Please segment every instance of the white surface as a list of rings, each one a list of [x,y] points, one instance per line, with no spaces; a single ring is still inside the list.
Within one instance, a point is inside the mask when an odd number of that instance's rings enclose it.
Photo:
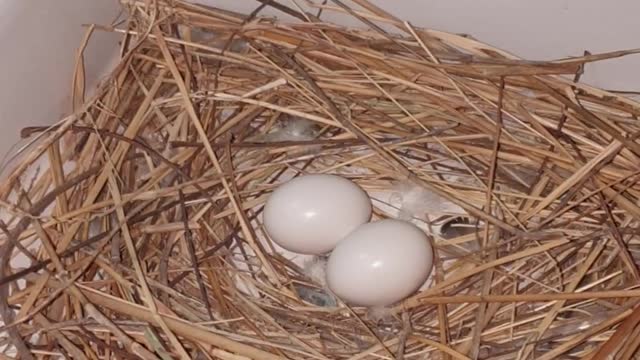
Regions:
[[[425,282],[430,274],[433,262],[433,250],[424,232],[409,222],[388,219],[363,225],[340,242],[330,255],[327,266],[327,283],[332,292],[349,304],[364,306],[387,306],[402,300],[420,288]]]
[[[374,0],[373,2],[415,25],[471,34],[476,38],[526,58],[535,59],[551,59],[579,55],[585,50],[599,52],[640,47],[640,40],[637,16],[640,12],[640,0],[603,1],[599,0],[422,0]],[[19,129],[25,125],[50,124],[69,111],[69,97],[74,56],[85,30],[79,25],[87,23],[109,24],[117,13],[117,0],[0,0],[0,45],[2,52],[0,59],[0,119],[3,129],[0,139],[0,155],[4,153],[18,138]],[[622,90],[640,91],[640,56],[636,55],[622,59],[608,61],[588,67],[584,80],[596,86]],[[87,51],[87,67],[88,87],[94,86],[96,80],[105,70],[115,52],[115,38],[98,33]],[[200,2],[237,11],[248,12],[256,8],[258,3],[252,0],[200,0]],[[345,18],[334,14],[322,18],[345,23]],[[289,6],[306,1],[280,1]],[[358,25],[350,18],[349,25]],[[271,9],[266,14],[275,14]]]
[[[0,158],[19,138],[20,128],[27,126],[51,124],[70,112],[70,96],[73,71],[76,53],[87,29],[81,25],[87,23],[110,24],[118,14],[119,6],[117,0],[0,0],[0,47],[2,51],[0,58],[0,120],[2,124],[2,132],[0,136]],[[86,52],[86,61],[87,87],[93,87],[99,75],[103,73],[116,54],[118,36],[97,31]]]
[[[367,194],[356,184],[342,177],[331,175],[318,174],[298,177],[282,185],[275,190],[266,202],[263,215],[265,228],[271,239],[279,245],[288,250],[302,254],[314,254],[319,255],[331,251],[337,243],[359,226],[370,219],[372,208],[371,202]]]

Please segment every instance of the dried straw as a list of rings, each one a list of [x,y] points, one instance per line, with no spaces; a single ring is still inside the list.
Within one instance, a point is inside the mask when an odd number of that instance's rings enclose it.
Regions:
[[[0,314],[4,322],[0,343],[6,355],[16,351],[22,359],[65,357],[81,358],[316,359],[472,359],[632,358],[640,346],[639,238],[640,150],[639,102],[578,82],[587,63],[640,52],[633,50],[541,62],[525,61],[468,37],[415,27],[362,0],[288,6],[265,0],[250,16],[176,1],[126,1],[129,18],[118,27],[91,26],[81,48],[96,30],[123,34],[121,62],[92,98],[85,101],[82,49],[78,55],[72,90],[75,113],[53,126],[24,128],[23,137],[37,136],[0,188],[4,217],[0,255]],[[322,290],[298,265],[278,253],[265,238],[259,213],[270,190],[293,175],[319,172],[343,174],[371,191],[382,191],[402,182],[410,182],[462,208],[474,230],[449,237],[433,236],[438,256],[433,284],[376,317],[369,309],[314,305],[300,296],[299,287]],[[302,119],[312,122],[318,130],[312,138],[267,140],[284,122]],[[336,12],[359,20],[364,28],[350,29],[321,21],[323,12]],[[296,19],[291,23],[258,16],[267,4]],[[386,205],[376,201],[375,218],[394,216]],[[426,224],[429,219],[418,214],[416,221]]]

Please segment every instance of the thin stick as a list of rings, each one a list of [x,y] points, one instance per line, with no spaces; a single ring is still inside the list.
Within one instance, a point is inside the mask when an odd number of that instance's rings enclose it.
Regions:
[[[463,295],[441,296],[431,296],[420,299],[420,302],[430,304],[444,304],[449,303],[454,304],[463,303],[518,302],[532,302],[555,301],[575,300],[598,299],[631,298],[640,297],[640,290],[612,290],[608,291],[598,291],[588,292],[566,293],[531,294],[481,295]]]

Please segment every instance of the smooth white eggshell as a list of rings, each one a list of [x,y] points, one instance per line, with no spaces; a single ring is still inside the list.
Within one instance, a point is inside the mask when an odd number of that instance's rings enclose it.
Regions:
[[[433,249],[425,233],[415,225],[404,221],[387,219],[362,225],[340,242],[330,255],[327,266],[327,283],[332,292],[348,304],[363,306],[386,306],[397,302],[412,294],[426,281],[431,271],[433,262]]]
[[[263,217],[263,222],[266,231],[272,240],[285,249],[302,254],[323,254],[331,251],[342,238],[370,219],[372,208],[371,201],[366,192],[354,183],[340,176],[321,174],[315,174],[298,177],[282,185],[275,190],[266,202]]]

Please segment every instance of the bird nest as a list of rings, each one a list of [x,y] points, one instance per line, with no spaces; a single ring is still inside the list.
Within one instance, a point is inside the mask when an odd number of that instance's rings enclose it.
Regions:
[[[22,359],[65,357],[77,358],[316,359],[526,359],[632,357],[640,345],[638,250],[640,151],[640,104],[616,93],[593,88],[578,81],[586,63],[630,54],[619,52],[540,62],[523,60],[470,37],[415,27],[362,0],[290,7],[267,0],[249,16],[175,1],[131,1],[124,2],[129,17],[117,26],[92,26],[89,30],[122,33],[121,60],[90,99],[85,100],[81,57],[74,77],[74,113],[50,127],[26,127],[22,135],[31,141],[0,188],[4,216],[0,254],[1,349]],[[369,309],[349,306],[332,297],[308,262],[278,249],[264,233],[260,211],[273,188],[293,177],[308,173],[337,173],[358,183],[373,197],[374,219],[403,216],[428,232],[436,250],[434,273],[420,291],[392,307]],[[352,18],[363,26],[351,29],[321,20],[329,12]],[[282,13],[284,20],[261,16],[265,4]]]

